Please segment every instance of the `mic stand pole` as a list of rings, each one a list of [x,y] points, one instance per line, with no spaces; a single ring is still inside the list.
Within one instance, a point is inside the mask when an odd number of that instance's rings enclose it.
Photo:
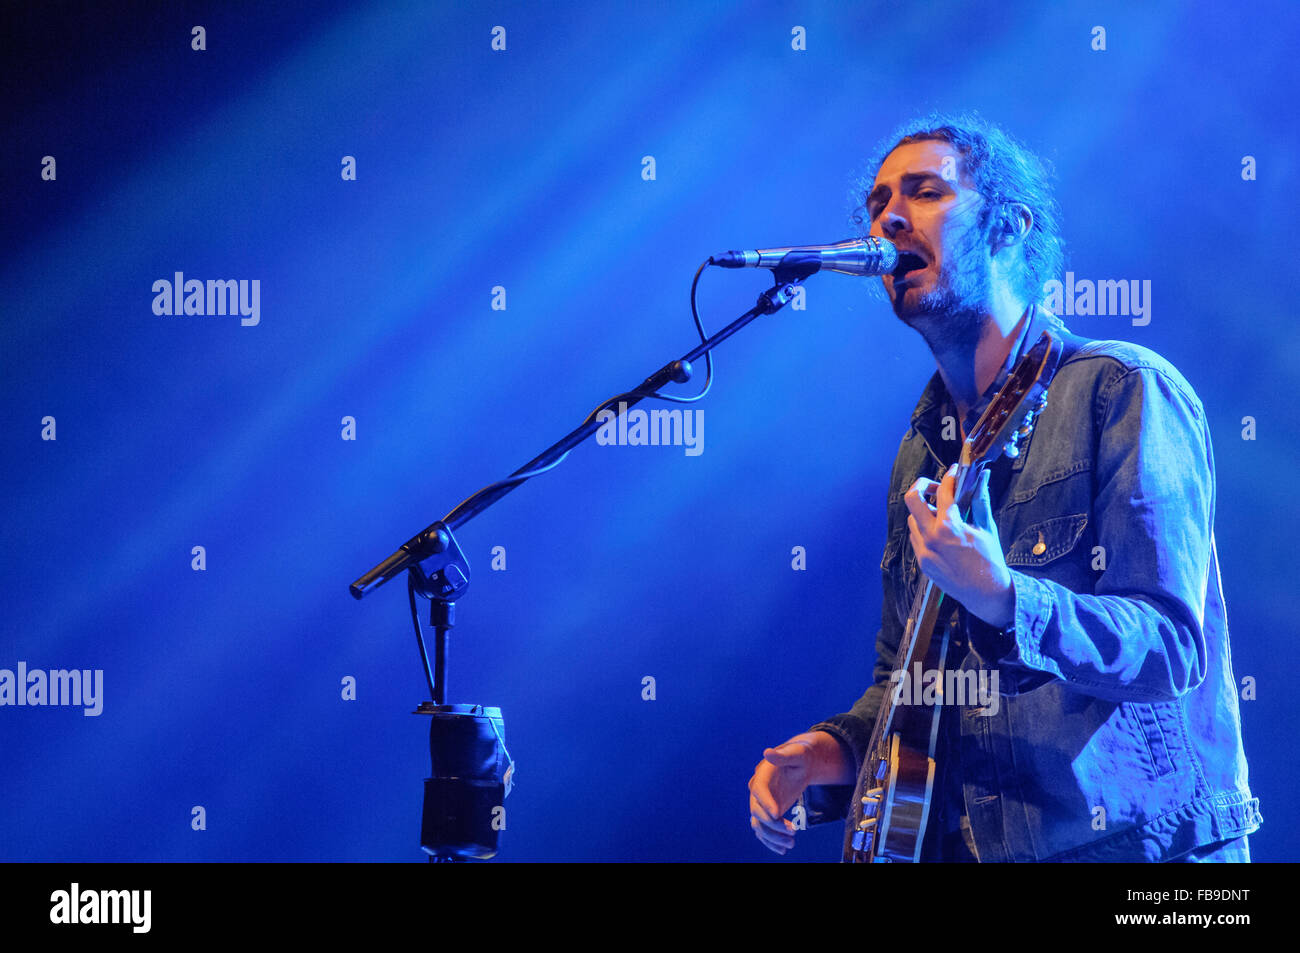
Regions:
[[[408,540],[392,555],[352,583],[349,590],[358,601],[402,572],[408,572],[408,590],[414,627],[431,699],[419,705],[414,713],[432,715],[430,741],[433,778],[426,778],[421,843],[431,863],[495,857],[498,833],[504,826],[503,800],[512,787],[514,763],[505,749],[503,720],[499,708],[445,704],[448,633],[455,621],[455,600],[468,591],[470,566],[452,533],[528,479],[558,464],[569,452],[603,426],[596,421],[601,412],[619,403],[618,415],[671,382],[684,383],[692,377],[692,364],[759,316],[774,313],[790,301],[797,286],[821,267],[815,262],[799,261],[774,268],[775,285],[760,295],[755,306],[682,357],[659,369],[634,390],[603,401],[578,427],[506,478],[477,491],[445,516]],[[434,665],[430,667],[416,596],[430,600],[430,620],[435,632]]]

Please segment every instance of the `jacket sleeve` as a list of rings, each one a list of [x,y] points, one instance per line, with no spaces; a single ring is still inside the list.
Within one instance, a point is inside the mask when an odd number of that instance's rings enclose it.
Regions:
[[[1200,403],[1188,389],[1157,368],[1140,366],[1125,369],[1100,390],[1091,520],[1106,563],[1091,593],[1076,593],[1053,581],[1012,568],[1015,605],[1013,625],[1003,633],[973,619],[971,642],[982,658],[995,661],[1003,694],[1028,691],[1055,677],[1085,693],[1115,701],[1156,702],[1174,699],[1198,686],[1206,675],[1207,653],[1203,629],[1215,496],[1213,451]]]

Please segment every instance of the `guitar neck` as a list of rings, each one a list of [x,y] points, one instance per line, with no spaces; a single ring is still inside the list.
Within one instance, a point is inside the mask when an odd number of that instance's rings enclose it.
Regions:
[[[942,590],[922,572],[895,659],[895,671],[907,673],[916,659],[916,645],[927,643],[933,631],[944,597]],[[894,693],[886,689],[880,704],[868,751],[873,752],[882,751],[893,723]],[[957,467],[955,503],[965,518],[980,468],[973,466],[964,459]]]

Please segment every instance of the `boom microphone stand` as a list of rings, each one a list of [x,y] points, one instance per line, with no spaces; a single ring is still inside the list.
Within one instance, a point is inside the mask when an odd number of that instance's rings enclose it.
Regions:
[[[455,601],[467,592],[470,566],[452,533],[526,480],[556,466],[573,449],[599,429],[598,415],[614,406],[617,415],[671,383],[685,383],[692,377],[692,364],[759,316],[774,313],[790,301],[798,285],[822,266],[804,256],[787,255],[774,270],[775,285],[760,295],[755,306],[679,359],[666,364],[631,391],[611,398],[597,407],[582,424],[505,479],[486,486],[402,544],[396,552],[352,583],[349,591],[359,600],[403,572],[408,573],[409,599],[418,646],[432,701],[422,702],[413,713],[431,716],[430,738],[432,777],[425,781],[421,843],[431,862],[492,858],[496,853],[504,801],[513,781],[514,763],[505,750],[503,719],[499,708],[445,703],[448,632],[455,624]],[[416,597],[430,600],[430,622],[435,634],[434,663],[430,665]]]

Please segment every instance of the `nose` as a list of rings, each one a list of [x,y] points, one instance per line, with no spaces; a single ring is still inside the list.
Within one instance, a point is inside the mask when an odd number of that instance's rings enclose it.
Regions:
[[[892,199],[890,204],[882,210],[877,220],[884,237],[892,239],[901,231],[910,231],[910,222],[899,211]]]

